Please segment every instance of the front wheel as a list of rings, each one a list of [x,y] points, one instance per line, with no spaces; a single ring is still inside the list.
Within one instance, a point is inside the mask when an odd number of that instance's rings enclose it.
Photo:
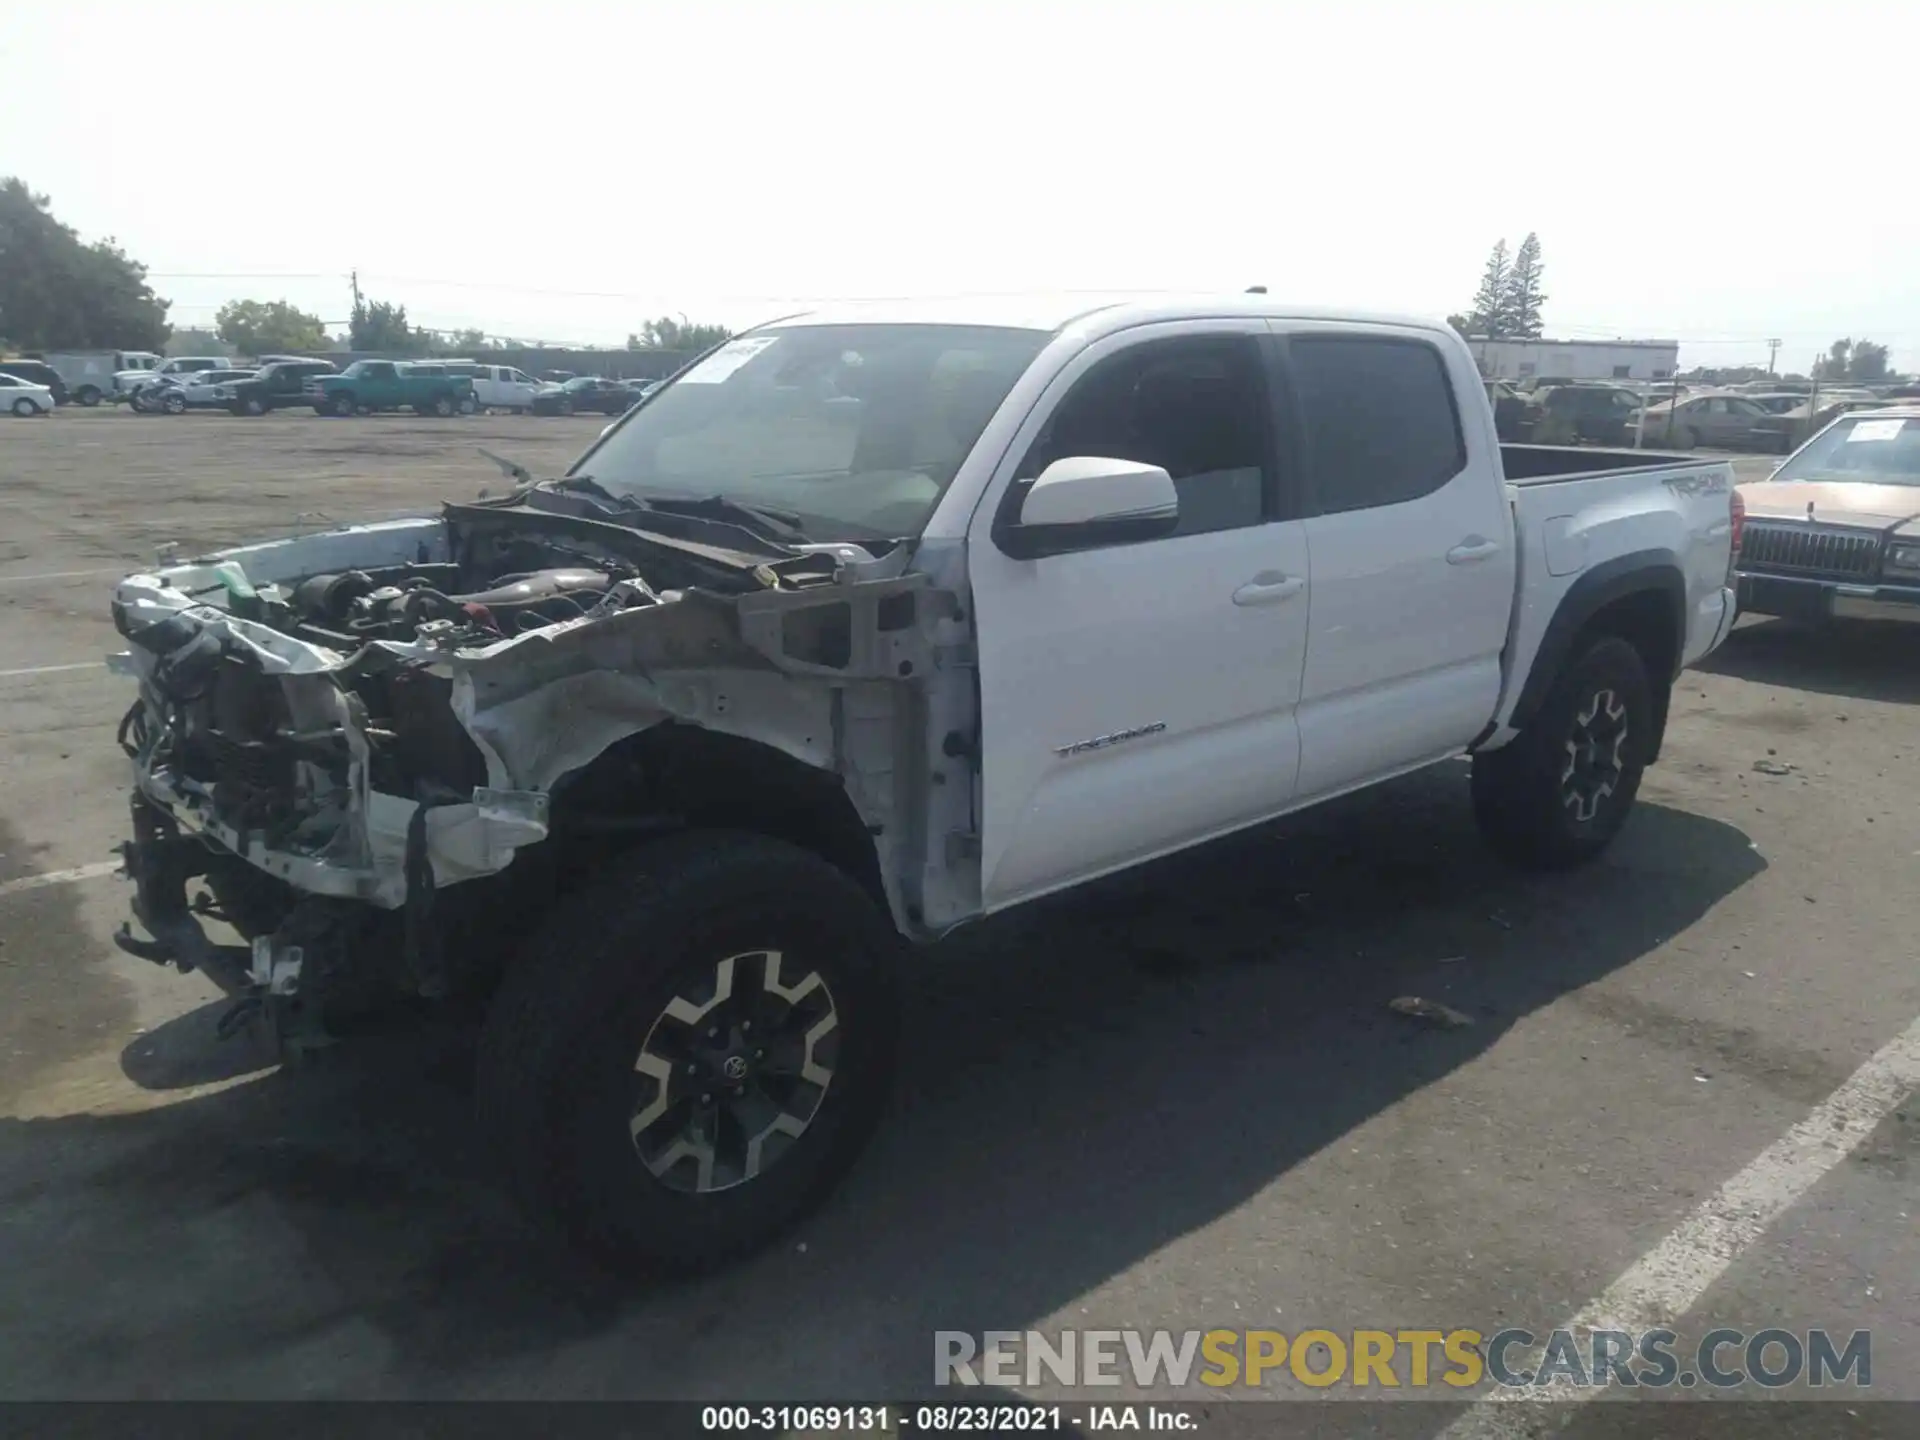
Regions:
[[[176,391],[168,394],[162,402],[162,408],[167,415],[179,415],[185,412],[187,406],[183,396]]]
[[[571,416],[574,412],[574,405],[571,399],[563,398],[556,402],[555,409],[560,416]]]
[[[351,395],[341,394],[332,399],[330,408],[333,415],[340,418],[350,418],[356,414],[356,405],[354,399]]]
[[[435,399],[432,404],[431,409],[434,415],[442,418],[451,417],[455,412],[455,404],[451,397],[443,395]]]
[[[852,1164],[881,1112],[893,1066],[895,1022],[891,981],[895,934],[871,898],[850,877],[807,851],[757,835],[709,831],[681,834],[633,852],[593,884],[569,896],[510,970],[493,1003],[480,1043],[477,1094],[483,1123],[495,1139],[516,1195],[533,1214],[555,1220],[576,1243],[623,1268],[659,1271],[700,1270],[755,1249],[818,1203]]]
[[[265,401],[258,397],[249,397],[242,402],[241,409],[246,416],[255,417],[263,415],[267,408]]]
[[[1623,825],[1637,793],[1653,737],[1655,710],[1651,684],[1641,654],[1625,639],[1610,635],[1596,640],[1559,675],[1541,707],[1517,737],[1502,748],[1473,756],[1472,793],[1476,818],[1487,841],[1506,860],[1533,869],[1561,869],[1593,859],[1604,850]]]

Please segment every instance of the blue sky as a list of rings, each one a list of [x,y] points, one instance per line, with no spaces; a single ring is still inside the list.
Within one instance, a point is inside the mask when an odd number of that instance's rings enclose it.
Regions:
[[[1684,364],[1764,361],[1769,336],[1793,369],[1841,333],[1890,343],[1896,365],[1920,368],[1920,213],[1905,183],[1913,27],[1893,4],[1780,9],[1707,3],[1353,5],[887,3],[442,4],[435,0],[285,6],[193,0],[155,28],[82,7],[32,7],[35,23],[0,29],[0,173],[18,172],[88,237],[111,233],[151,267],[179,325],[206,323],[227,298],[287,298],[334,321],[348,313],[348,272],[425,323],[549,341],[611,342],[663,311],[742,325],[822,299],[979,292],[1267,287],[1302,302],[1438,313],[1464,308],[1490,243],[1537,230],[1545,248],[1550,334],[1681,338]]]

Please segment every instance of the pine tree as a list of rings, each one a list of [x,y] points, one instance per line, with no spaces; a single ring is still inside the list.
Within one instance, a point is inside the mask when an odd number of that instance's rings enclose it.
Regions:
[[[1466,319],[1469,335],[1497,339],[1508,334],[1506,305],[1510,281],[1510,266],[1506,242],[1502,239],[1496,243],[1489,255],[1479,287],[1474,296]]]
[[[1541,289],[1543,270],[1540,243],[1536,234],[1530,231],[1518,248],[1507,276],[1503,307],[1510,334],[1517,338],[1536,339],[1542,335],[1541,309],[1548,297]]]

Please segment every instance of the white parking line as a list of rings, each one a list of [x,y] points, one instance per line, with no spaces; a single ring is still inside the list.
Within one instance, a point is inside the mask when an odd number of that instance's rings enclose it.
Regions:
[[[1806,1194],[1920,1086],[1920,1023],[1920,1019],[1872,1057],[1805,1118],[1729,1180],[1662,1241],[1560,1327],[1571,1331],[1642,1330],[1677,1320],[1762,1236],[1767,1226]],[[1573,1389],[1551,1386],[1494,1390],[1441,1432],[1437,1440],[1522,1440],[1537,1433],[1538,1414],[1525,1404],[1502,1403],[1529,1400],[1576,1406],[1601,1394],[1598,1388]],[[1543,1356],[1538,1348],[1523,1359],[1514,1351],[1508,1369],[1537,1368]]]
[[[111,860],[69,869],[21,877],[0,883],[0,897],[56,885],[79,882],[117,873],[121,868],[121,861]]]
[[[23,575],[0,576],[0,585],[6,584],[93,577],[108,575],[123,576],[129,572],[124,566],[105,569],[91,569]]]
[[[35,675],[90,670],[98,670],[104,673],[109,673],[103,661],[93,661],[16,669],[0,670],[0,679],[26,677]]]

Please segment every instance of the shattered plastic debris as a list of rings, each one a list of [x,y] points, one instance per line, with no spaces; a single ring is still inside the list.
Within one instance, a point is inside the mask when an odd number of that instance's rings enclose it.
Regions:
[[[1792,774],[1796,767],[1791,764],[1769,759],[1763,759],[1754,762],[1751,768],[1754,772],[1776,776],[1784,776]]]
[[[1470,1016],[1445,1004],[1415,996],[1400,996],[1389,1002],[1388,1008],[1398,1014],[1443,1028],[1460,1028],[1474,1024]]]

